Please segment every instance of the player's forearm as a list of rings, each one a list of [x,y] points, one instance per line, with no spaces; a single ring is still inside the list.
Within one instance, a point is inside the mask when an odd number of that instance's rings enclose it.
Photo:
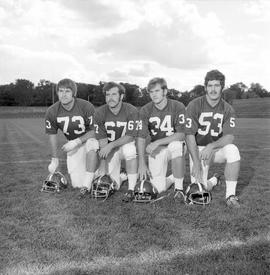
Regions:
[[[131,142],[134,141],[134,137],[126,135],[127,136],[124,136],[112,142],[111,143],[113,147],[113,148],[117,148],[121,146]]]
[[[194,163],[199,162],[200,162],[199,155],[198,147],[196,141],[195,136],[193,135],[186,135],[186,142],[188,150],[191,156]]]
[[[138,143],[137,141],[138,153],[139,163],[145,163],[145,155],[146,139],[144,138],[138,137]]]
[[[99,171],[101,175],[108,173],[107,169],[108,165],[107,164],[106,159],[101,159],[100,162],[99,167]]]
[[[57,158],[57,135],[53,134],[55,135],[49,135],[49,141],[51,149],[51,154],[52,158]]]
[[[213,149],[219,149],[229,144],[233,143],[234,139],[234,136],[229,134],[227,135],[225,135],[220,138],[216,141],[209,144],[210,145],[211,145]]]
[[[185,137],[185,134],[183,133],[174,133],[173,135],[163,138],[160,139],[155,141],[159,146],[163,145],[167,145],[173,141],[184,141]]]

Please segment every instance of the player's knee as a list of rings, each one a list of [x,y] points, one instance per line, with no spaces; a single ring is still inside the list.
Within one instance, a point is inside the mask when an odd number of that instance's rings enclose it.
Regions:
[[[136,147],[134,143],[135,142],[130,142],[130,143],[123,145],[122,149],[124,158],[126,160],[130,160],[136,158]]]
[[[87,140],[86,143],[86,152],[93,151],[97,151],[99,149],[99,145],[98,141],[94,138],[91,138]]]
[[[236,145],[232,144],[225,145],[223,149],[225,153],[225,157],[227,161],[227,163],[231,163],[233,162],[240,161],[241,157],[240,158],[240,153]]]
[[[173,160],[175,158],[177,157],[181,157],[185,155],[185,143],[182,141],[172,141],[168,146],[168,150],[169,150]]]

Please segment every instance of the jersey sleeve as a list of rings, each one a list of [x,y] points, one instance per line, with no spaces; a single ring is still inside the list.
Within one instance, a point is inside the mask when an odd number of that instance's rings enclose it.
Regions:
[[[176,132],[185,133],[185,118],[186,112],[185,107],[182,103],[178,102],[180,103],[177,102],[176,109],[175,115],[176,114],[174,123]]]
[[[234,134],[236,123],[236,115],[234,109],[229,105],[225,105],[225,112],[223,124],[223,135],[230,134]]]
[[[190,102],[186,108],[185,131],[187,135],[194,135],[197,133],[199,124],[198,119],[198,108],[195,103],[196,102]]]
[[[58,128],[56,118],[56,114],[55,116],[52,108],[49,108],[46,113],[45,118],[45,130],[46,134],[57,134]]]
[[[144,107],[142,107],[139,113],[139,117],[138,130],[138,137],[145,138],[147,138],[149,134],[148,125],[148,120],[147,109]]]
[[[94,116],[95,130],[96,137],[98,140],[102,139],[107,138],[107,132],[105,126],[105,122],[103,118],[103,109],[99,109],[95,114]]]
[[[93,105],[89,102],[87,102],[84,107],[85,120],[85,124],[86,132],[93,130],[95,130],[94,125],[94,119],[95,109]]]
[[[127,126],[126,135],[134,137],[137,137],[138,132],[138,128],[139,114],[137,108],[132,108],[129,113],[127,119]]]

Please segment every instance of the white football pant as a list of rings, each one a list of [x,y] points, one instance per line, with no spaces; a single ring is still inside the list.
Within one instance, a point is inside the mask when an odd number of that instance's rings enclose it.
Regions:
[[[154,158],[150,156],[148,157],[149,165],[149,169],[151,173],[152,177],[150,180],[151,182],[158,191],[159,193],[167,190],[173,182],[171,181],[166,181],[166,177],[168,165],[168,162],[173,159],[179,157],[183,157],[185,154],[185,147],[184,142],[180,141],[173,141],[166,147],[159,152]]]
[[[121,169],[121,160],[130,160],[136,158],[136,150],[135,141],[133,141],[131,142],[121,146],[113,155],[109,162],[108,163],[108,173],[111,177],[117,184],[117,189],[119,189],[121,185],[120,171]]]
[[[232,163],[240,160],[240,154],[238,148],[233,144],[229,144],[215,152],[211,161],[209,162],[218,163]],[[203,176],[203,183],[202,183],[207,189],[207,179],[208,177],[209,165],[204,165],[204,164],[202,160]],[[190,154],[189,156],[190,164],[190,174],[191,182],[195,184],[195,178],[191,175],[193,167],[193,162]],[[203,150],[206,146],[198,146],[199,152]]]
[[[82,188],[84,185],[86,174],[86,143],[85,143],[75,149],[78,149],[72,154],[67,154],[67,166],[68,172],[70,175],[72,187],[77,188]]]

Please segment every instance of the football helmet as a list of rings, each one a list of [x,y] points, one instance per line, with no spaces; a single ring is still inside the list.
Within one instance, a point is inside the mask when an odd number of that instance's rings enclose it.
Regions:
[[[111,195],[115,192],[117,184],[116,183],[109,175],[104,175],[96,178],[93,182],[91,190],[91,196],[96,199],[105,199],[102,201],[104,201]]]
[[[152,184],[149,180],[141,180],[143,181],[138,181],[134,189],[134,202],[143,203],[148,203],[152,201],[157,199],[158,192],[157,190]]]
[[[42,186],[41,191],[41,192],[56,193],[54,192],[58,193],[62,190],[67,188],[68,183],[66,178],[65,177],[61,172],[57,171],[54,173],[50,173],[47,177]]]
[[[185,192],[185,203],[189,205],[195,204],[200,205],[205,205],[209,204],[212,198],[211,194],[210,192],[203,189],[202,184],[198,183],[190,183]]]

